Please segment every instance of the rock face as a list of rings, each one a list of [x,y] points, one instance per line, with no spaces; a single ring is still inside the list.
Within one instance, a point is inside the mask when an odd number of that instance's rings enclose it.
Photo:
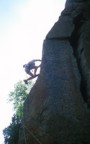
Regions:
[[[49,32],[46,37],[43,44],[43,49],[42,62],[40,74],[25,103],[24,108],[24,116],[21,129],[20,128],[20,133],[19,140],[18,144],[90,144],[90,4],[89,0],[67,0],[65,8],[62,13],[58,20]]]

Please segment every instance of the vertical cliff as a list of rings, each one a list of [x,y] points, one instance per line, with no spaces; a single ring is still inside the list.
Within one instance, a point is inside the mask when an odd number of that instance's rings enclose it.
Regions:
[[[67,0],[66,3],[65,8],[62,12],[58,20],[51,29],[44,40],[43,47],[42,62],[40,74],[25,103],[24,108],[24,117],[22,122],[22,126],[20,130],[19,140],[18,144],[90,144],[90,4],[89,0]]]

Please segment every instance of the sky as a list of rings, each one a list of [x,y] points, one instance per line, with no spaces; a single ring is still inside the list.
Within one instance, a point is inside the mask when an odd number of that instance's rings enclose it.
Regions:
[[[13,107],[11,103],[8,103],[8,97],[9,93],[13,90],[14,84],[18,82],[19,80],[24,81],[22,80],[26,78],[26,74],[22,66],[29,61],[35,58],[36,59],[37,58],[41,59],[42,55],[42,49],[43,41],[45,37],[54,24],[58,19],[62,10],[64,9],[66,0],[0,0],[0,68],[1,66],[0,75],[0,144],[4,144],[3,134],[2,133],[3,129],[7,127],[10,123],[11,122],[11,118],[13,115]]]

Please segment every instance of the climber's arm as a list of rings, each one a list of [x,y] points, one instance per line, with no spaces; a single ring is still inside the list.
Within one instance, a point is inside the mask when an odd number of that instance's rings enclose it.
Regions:
[[[34,62],[38,61],[42,61],[39,59],[34,59]]]

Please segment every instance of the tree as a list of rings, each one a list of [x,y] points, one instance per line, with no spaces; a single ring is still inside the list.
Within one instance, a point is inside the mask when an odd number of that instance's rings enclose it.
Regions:
[[[27,85],[23,84],[22,81],[20,81],[14,85],[14,90],[10,92],[9,97],[9,102],[13,102],[13,104],[15,112],[14,116],[12,117],[12,121],[8,127],[3,130],[3,133],[5,141],[4,140],[5,144],[16,144],[18,143],[19,131],[21,123],[21,122],[23,115],[23,106],[24,102],[28,95],[28,92],[33,85],[30,80],[30,83]]]
[[[28,86],[30,90],[30,87],[31,89],[32,84],[30,81],[29,85],[26,85],[21,82],[23,81],[20,81],[14,85],[14,90],[10,92],[9,97],[9,102],[13,102],[14,109],[16,113],[16,115],[18,115],[20,117],[24,116],[23,115],[23,106],[24,102],[28,95]]]
[[[21,120],[18,116],[14,115],[12,118],[12,122],[11,123],[8,127],[3,130],[3,133],[5,141],[4,140],[5,144],[17,144],[18,142],[19,133],[19,129],[21,124]]]

